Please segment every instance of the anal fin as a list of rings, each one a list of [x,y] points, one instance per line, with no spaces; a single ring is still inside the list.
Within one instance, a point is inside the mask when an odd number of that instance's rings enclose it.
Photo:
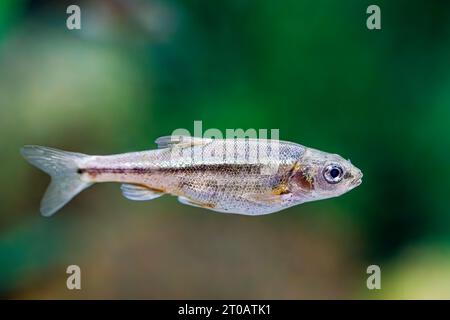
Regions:
[[[213,204],[205,203],[198,202],[190,199],[186,197],[180,196],[179,195],[178,200],[179,202],[183,204],[187,205],[209,209],[213,209],[215,207]]]
[[[146,201],[154,199],[159,197],[163,195],[164,193],[162,192],[153,190],[143,186],[131,184],[122,184],[121,187],[122,193],[124,197],[130,200],[139,201]]]

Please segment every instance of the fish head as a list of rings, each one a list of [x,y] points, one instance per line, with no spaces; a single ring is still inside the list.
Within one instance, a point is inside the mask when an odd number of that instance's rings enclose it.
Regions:
[[[346,160],[339,155],[325,152],[309,148],[307,148],[304,154],[298,162],[289,182],[292,193],[307,201],[319,200],[339,196],[353,189],[361,184],[363,175],[360,169],[353,165],[350,160]]]

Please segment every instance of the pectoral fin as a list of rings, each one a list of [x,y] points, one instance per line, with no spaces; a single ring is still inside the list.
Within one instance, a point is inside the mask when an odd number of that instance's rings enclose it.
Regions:
[[[125,198],[136,201],[146,201],[154,199],[163,195],[165,193],[158,191],[156,191],[142,186],[130,184],[122,184],[121,187],[122,193]]]
[[[269,204],[267,205],[281,203],[285,197],[289,196],[289,194],[276,194],[272,192],[267,192],[265,193],[247,193],[243,195],[244,198],[250,201],[260,203]]]

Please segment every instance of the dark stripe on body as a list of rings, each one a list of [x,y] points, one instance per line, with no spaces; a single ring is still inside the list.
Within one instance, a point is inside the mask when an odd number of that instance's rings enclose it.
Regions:
[[[262,165],[256,164],[235,165],[233,164],[213,164],[211,165],[199,165],[180,168],[81,168],[76,171],[80,174],[86,173],[94,177],[100,174],[138,174],[136,175],[155,173],[170,173],[174,174],[179,173],[207,172],[214,173],[223,173],[235,175],[242,174],[260,174]]]

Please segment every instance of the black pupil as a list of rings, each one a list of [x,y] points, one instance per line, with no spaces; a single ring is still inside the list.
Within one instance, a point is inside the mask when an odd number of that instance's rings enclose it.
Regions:
[[[330,176],[333,178],[337,178],[340,174],[340,170],[336,169],[338,168],[334,168],[330,170]]]

